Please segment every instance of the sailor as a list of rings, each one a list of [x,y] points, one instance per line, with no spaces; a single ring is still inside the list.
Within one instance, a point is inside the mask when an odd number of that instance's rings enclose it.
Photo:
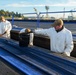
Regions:
[[[47,29],[35,30],[35,34],[41,34],[49,36],[50,40],[50,50],[53,52],[60,53],[65,55],[70,56],[71,51],[72,53],[73,47],[73,39],[71,31],[66,28],[65,27],[63,23],[63,20],[62,19],[59,19],[55,20],[55,22],[51,25],[54,27]]]
[[[4,18],[4,16],[0,16],[0,37],[10,38],[10,31],[12,28],[12,27],[11,23]]]
[[[27,28],[24,28],[20,31],[20,35],[29,34],[29,45],[32,46],[33,46],[33,39],[34,35],[32,31],[31,30]],[[20,38],[21,38],[21,37],[20,36]]]

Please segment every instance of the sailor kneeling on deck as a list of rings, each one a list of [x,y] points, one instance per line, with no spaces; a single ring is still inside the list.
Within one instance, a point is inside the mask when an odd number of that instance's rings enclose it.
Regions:
[[[63,20],[62,19],[59,19],[55,20],[55,22],[51,25],[54,27],[47,29],[43,29],[35,30],[34,33],[36,34],[40,34],[48,36],[50,39],[50,50],[53,52],[60,53],[65,55],[70,56],[70,54],[72,51],[74,46],[73,45],[73,39],[71,31],[66,28],[65,27],[63,23]],[[29,31],[28,30],[28,32],[29,32]]]
[[[32,46],[33,46],[33,37],[34,35],[30,29],[24,28],[20,31],[20,35],[24,35],[25,33],[25,35],[29,34],[29,45]],[[27,39],[27,41],[28,41],[28,40]],[[26,41],[25,40],[25,42],[26,42]],[[28,42],[27,43],[28,45]]]

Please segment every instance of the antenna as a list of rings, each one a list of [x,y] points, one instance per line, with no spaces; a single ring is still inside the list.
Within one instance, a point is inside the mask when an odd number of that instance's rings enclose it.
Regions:
[[[62,10],[64,10],[63,17],[63,21],[65,18],[65,8]]]

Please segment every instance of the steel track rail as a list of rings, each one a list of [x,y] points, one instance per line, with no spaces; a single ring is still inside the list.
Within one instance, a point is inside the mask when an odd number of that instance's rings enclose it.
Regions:
[[[44,57],[44,60],[45,58],[48,58],[48,60],[51,60],[52,61],[52,60],[55,60],[55,61],[59,62],[59,66],[61,65],[61,67],[64,67],[64,70],[67,70],[70,71],[74,73],[76,71],[76,69],[75,69],[76,67],[75,64],[76,64],[76,60],[75,61],[71,59],[70,60],[65,58],[62,58],[63,57],[55,56],[56,55],[48,54],[46,52],[43,51],[40,51],[39,49],[34,48],[32,49],[32,48],[29,49],[28,47],[28,51],[33,52],[34,53],[34,55],[39,55],[41,57],[41,56]],[[16,47],[14,46],[15,48],[17,48],[17,46]],[[19,49],[19,47],[18,48]],[[51,59],[53,59],[51,60]],[[54,61],[53,61],[54,62]],[[64,65],[65,64],[65,65]],[[65,68],[66,67],[66,68]],[[73,68],[73,69],[72,69]]]
[[[39,65],[42,66],[44,69],[41,69],[41,67],[37,67],[38,65],[36,64],[36,65],[34,65],[35,63],[32,65],[32,63],[27,60],[25,60],[25,61],[21,59],[21,57],[19,55],[16,55],[18,53],[14,54],[15,52],[14,53],[9,51],[9,49],[7,50],[7,48],[4,47],[5,45],[3,44],[4,45],[3,48],[1,44],[0,49],[3,49],[4,50],[5,56],[6,54],[9,55],[10,57],[8,58],[1,56],[3,59],[7,60],[9,63],[11,63],[16,66],[15,67],[16,67],[25,73],[30,75],[57,75],[57,73],[51,69],[50,69],[50,71],[47,72],[47,71],[44,71],[45,70],[46,66]],[[21,68],[16,65],[17,63],[14,63],[14,61],[12,61],[12,60],[15,60],[17,62],[21,64],[21,62],[19,62],[19,60],[23,61],[24,62],[23,65],[26,64],[26,62],[29,63],[27,65],[24,65],[27,66],[30,71],[32,70],[32,72],[29,72],[28,73],[25,71],[26,69],[25,70],[22,70],[22,68],[20,69]],[[32,66],[29,67],[27,66],[29,64],[30,65],[31,64]],[[12,57],[14,57],[14,58],[11,58],[11,55],[14,55]],[[24,66],[21,67],[26,68]],[[30,70],[30,67],[31,67],[31,70]],[[1,54],[2,52],[0,52]],[[7,54],[8,52],[9,54]],[[11,60],[11,59],[13,59]],[[33,69],[35,69],[33,70]],[[38,71],[36,72],[36,71]],[[16,50],[16,49],[15,50]],[[7,52],[7,53],[6,53]],[[9,54],[10,54],[10,55]],[[28,58],[28,57],[27,58]],[[17,60],[16,59],[17,59]],[[26,62],[25,61],[26,61]],[[39,64],[39,63],[38,63]],[[45,67],[45,68],[44,67]],[[47,69],[46,69],[47,70]],[[33,72],[33,73],[32,73]]]
[[[72,61],[69,61],[62,58],[53,55],[52,54],[51,55],[44,52],[33,48],[22,48],[29,51],[25,51],[26,54],[27,56],[27,57],[31,57],[32,56],[33,58],[32,59],[35,59],[37,61],[36,63],[39,62],[51,68],[59,73],[60,73],[64,75],[65,72],[65,75],[70,74],[73,75],[73,74],[76,74],[75,72],[76,72],[76,69],[75,68],[76,68],[75,64],[76,65],[76,63],[74,61],[73,62]],[[19,47],[15,45],[15,43],[11,42],[8,43],[4,41],[6,43],[18,49],[18,50],[22,50]],[[21,57],[19,57],[25,60],[25,55]],[[40,61],[36,59],[41,59]],[[46,65],[49,64],[49,65]],[[49,66],[52,66],[52,67]],[[41,61],[41,60],[43,60]],[[12,43],[12,44],[11,43]],[[34,64],[35,64],[35,63]],[[36,65],[37,66],[37,65]],[[65,68],[66,67],[66,68]],[[49,69],[48,69],[49,70]],[[48,72],[49,72],[49,71]],[[57,73],[56,74],[57,74]]]
[[[4,51],[2,47],[2,50],[0,47],[0,54],[1,52],[0,57],[2,58],[8,62],[21,71],[25,74],[32,75],[57,75],[55,71],[52,72],[52,69],[50,73],[49,71],[49,73],[44,71],[44,70],[38,68],[34,65],[33,65],[30,63],[26,61],[24,61],[13,54],[7,51],[6,52],[4,48]],[[21,66],[21,64],[22,64],[22,65]],[[54,72],[55,72],[55,73],[54,74]]]
[[[40,73],[40,71],[35,70],[36,68],[33,69],[32,65],[26,62],[22,62],[21,60],[17,58],[13,55],[2,49],[0,49],[0,57],[7,61],[8,62],[15,67],[21,71],[26,75],[26,74],[29,75],[42,75],[42,73]],[[21,64],[22,64],[22,65],[21,66]],[[31,67],[32,67],[32,68],[31,69]]]

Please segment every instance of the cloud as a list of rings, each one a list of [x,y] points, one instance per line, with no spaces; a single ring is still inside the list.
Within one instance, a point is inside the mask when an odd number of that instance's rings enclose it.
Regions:
[[[29,4],[31,5],[23,4],[10,4],[5,7],[34,7],[34,6],[39,7],[46,6],[41,4],[42,5],[33,5]]]
[[[65,8],[65,6],[69,7],[72,6],[76,6],[76,0],[69,0],[65,3],[54,3],[56,2],[52,3],[54,2],[50,3],[50,2],[47,4],[46,5],[46,1],[44,4],[34,4],[23,2],[19,3],[15,3],[6,5],[6,7],[42,7],[47,6],[45,5],[50,6],[64,6]]]
[[[69,6],[76,6],[76,0],[68,0],[68,2],[64,5]]]

